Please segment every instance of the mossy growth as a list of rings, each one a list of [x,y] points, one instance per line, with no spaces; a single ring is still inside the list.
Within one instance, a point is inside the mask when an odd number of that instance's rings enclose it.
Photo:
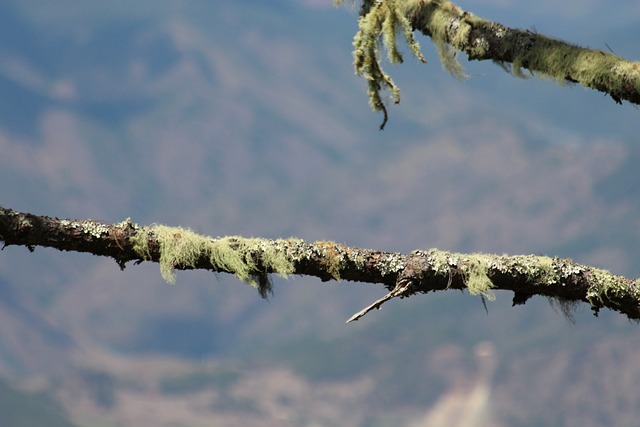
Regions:
[[[611,298],[615,298],[629,294],[634,288],[625,283],[616,276],[605,270],[594,268],[590,268],[588,271],[589,275],[590,287],[587,293],[586,298],[593,307],[601,306],[607,300]],[[635,295],[636,299],[639,295]]]
[[[499,269],[505,272],[512,270],[516,273],[525,275],[528,281],[537,285],[552,285],[558,282],[561,278],[554,264],[554,259],[546,256],[523,255],[509,257],[509,262],[503,262]]]
[[[547,77],[561,83],[568,82],[578,82],[586,87],[597,88],[606,87],[608,91],[616,101],[621,102],[615,95],[626,92],[628,83],[622,76],[632,74],[635,67],[639,64],[623,61],[615,55],[600,51],[583,48],[550,38],[540,37],[532,46],[512,46],[506,45],[504,49],[513,49],[516,53],[512,68],[515,75],[522,74],[520,67],[525,66],[532,70],[536,70],[535,74],[541,77]]]
[[[474,19],[475,16],[467,12],[461,15],[456,14],[457,9],[450,2],[430,1],[434,7],[429,15],[429,22],[428,27],[430,31],[430,35],[435,47],[442,65],[450,74],[457,78],[462,80],[468,77],[464,71],[462,66],[457,59],[457,52],[455,48],[465,44],[471,29],[467,22]],[[415,1],[409,7],[415,10],[422,5]],[[449,33],[454,37],[450,40]]]
[[[463,273],[466,286],[470,294],[475,295],[480,295],[492,301],[496,299],[490,290],[495,287],[488,275],[489,268],[493,256],[481,254],[471,254],[471,255],[456,253],[452,253],[435,249],[431,249],[425,252],[419,250],[412,253],[426,256],[431,267],[437,275],[452,277],[452,269],[460,269]]]
[[[495,297],[491,291],[494,286],[489,277],[488,276],[490,257],[486,255],[474,254],[468,257],[462,265],[462,268],[465,274],[467,289],[471,295],[481,295],[491,301],[495,301]]]
[[[398,48],[396,37],[398,33],[402,33],[411,52],[422,62],[426,61],[420,50],[419,43],[414,39],[412,26],[407,17],[405,0],[365,0],[362,4],[358,25],[359,29],[354,38],[353,44],[354,68],[357,75],[367,80],[369,101],[373,110],[383,112],[384,116],[380,129],[384,128],[388,119],[386,107],[381,91],[388,90],[395,104],[400,102],[400,90],[392,79],[383,69],[379,58],[381,45],[386,51],[388,60],[393,64],[403,62],[403,57]],[[334,0],[335,5],[342,5],[344,0]]]
[[[241,280],[257,289],[264,298],[272,291],[272,285],[267,274],[274,273],[286,277],[294,272],[294,264],[287,256],[284,248],[288,240],[277,240],[273,241],[257,238],[246,238],[235,236],[216,238],[200,235],[190,230],[182,228],[158,225],[153,227],[143,229],[131,238],[134,249],[140,257],[146,260],[152,259],[149,244],[149,237],[155,238],[159,246],[159,262],[162,277],[169,283],[175,283],[175,275],[174,271],[175,267],[194,268],[200,263],[207,260],[213,270],[231,273]]]
[[[341,277],[340,272],[345,263],[344,256],[338,249],[338,245],[332,241],[318,241],[313,244],[320,249],[320,254],[322,257],[322,264],[330,275],[336,280],[340,280]]]

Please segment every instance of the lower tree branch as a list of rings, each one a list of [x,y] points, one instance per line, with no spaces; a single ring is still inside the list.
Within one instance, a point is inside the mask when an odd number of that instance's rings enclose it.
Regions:
[[[383,284],[391,292],[349,319],[356,320],[394,297],[404,298],[415,294],[450,289],[464,290],[493,300],[493,290],[507,290],[514,292],[513,305],[523,304],[534,294],[556,299],[564,308],[580,301],[589,303],[595,315],[602,307],[621,312],[631,319],[640,319],[640,285],[638,281],[615,275],[603,270],[575,263],[571,260],[541,256],[517,256],[451,253],[435,249],[414,251],[406,254],[349,247],[330,241],[305,242],[295,238],[275,240],[232,236],[214,238],[197,234],[187,229],[157,225],[142,227],[128,219],[114,225],[90,220],[73,220],[34,215],[0,207],[0,239],[5,246],[22,245],[33,251],[35,246],[52,247],[60,250],[82,252],[114,258],[122,269],[127,262],[159,262],[163,277],[170,282],[175,281],[173,270],[202,269],[233,274],[243,281],[257,288],[263,298],[272,292],[269,274],[314,276],[324,280],[343,280]]]

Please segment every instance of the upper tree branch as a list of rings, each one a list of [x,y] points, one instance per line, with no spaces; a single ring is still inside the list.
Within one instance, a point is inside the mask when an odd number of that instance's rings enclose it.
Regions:
[[[350,247],[329,241],[309,243],[294,238],[273,240],[256,238],[202,236],[182,228],[153,225],[142,227],[128,220],[113,225],[94,221],[61,219],[18,212],[0,207],[0,240],[6,245],[22,245],[32,250],[36,246],[52,247],[60,250],[83,252],[114,258],[122,268],[128,261],[151,261],[160,263],[163,276],[171,282],[174,269],[203,269],[234,274],[240,279],[254,286],[265,296],[272,290],[268,274],[290,275],[294,274],[314,276],[324,280],[341,280],[380,283],[390,290],[389,294],[355,315],[349,320],[355,320],[390,299],[439,290],[458,289],[492,298],[492,289],[514,291],[513,305],[522,304],[535,294],[558,299],[562,302],[588,302],[596,314],[602,306],[620,312],[632,319],[640,319],[640,285],[637,281],[612,274],[603,270],[574,263],[570,260],[540,256],[516,256],[450,253],[434,249],[403,254]]]
[[[610,95],[618,104],[623,100],[640,105],[640,62],[632,62],[607,52],[581,47],[526,30],[515,29],[483,19],[463,10],[446,0],[371,0],[363,2],[360,13],[359,30],[354,39],[354,65],[356,73],[367,80],[370,104],[374,110],[383,112],[384,118],[381,130],[389,117],[380,91],[389,90],[395,103],[400,102],[400,92],[390,76],[383,70],[380,60],[380,45],[386,49],[389,60],[393,63],[403,62],[395,41],[397,33],[403,33],[412,53],[421,61],[426,62],[410,31],[418,30],[431,38],[439,53],[442,64],[455,76],[464,77],[464,73],[456,58],[456,52],[465,52],[471,60],[491,60],[506,68],[504,64],[510,64],[514,75],[524,77],[521,69],[528,69],[531,73],[547,76],[561,82],[577,83]]]
[[[465,52],[471,60],[488,60],[512,64],[515,75],[519,75],[521,68],[552,77],[558,80],[581,84],[609,95],[618,103],[624,100],[640,105],[640,63],[628,61],[608,52],[585,48],[529,31],[515,29],[477,17],[445,0],[407,0],[407,12],[414,28],[433,38],[437,42],[444,42],[456,50]]]

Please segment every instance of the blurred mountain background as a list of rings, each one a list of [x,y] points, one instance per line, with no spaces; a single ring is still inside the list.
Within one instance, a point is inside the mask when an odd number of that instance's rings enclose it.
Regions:
[[[620,106],[600,93],[535,78],[519,80],[493,64],[462,62],[471,79],[461,82],[443,72],[428,38],[419,37],[429,64],[419,64],[407,55],[405,65],[388,68],[402,90],[402,104],[391,107],[387,129],[377,131],[382,117],[369,111],[364,82],[352,74],[351,41],[357,26],[356,12],[332,7],[330,0],[94,2],[78,1],[6,0],[0,7],[0,206],[50,216],[179,225],[207,234],[335,240],[348,245],[403,252],[434,247],[458,252],[535,253],[565,257],[631,277],[640,277],[640,111],[627,104]],[[391,303],[354,324],[343,324],[349,316],[385,293],[379,286],[298,278],[275,279],[276,293],[268,302],[231,276],[179,271],[176,286],[163,283],[156,264],[131,265],[122,272],[112,260],[39,248],[6,247],[0,256],[0,419],[13,425],[105,426],[475,426],[630,426],[640,417],[638,326],[609,311],[593,317],[587,306],[578,306],[569,320],[550,302],[536,297],[523,307],[511,308],[511,294],[497,292],[486,313],[479,298],[452,292],[419,296]],[[464,1],[457,4],[485,18],[638,59],[640,5],[634,1],[552,2]]]

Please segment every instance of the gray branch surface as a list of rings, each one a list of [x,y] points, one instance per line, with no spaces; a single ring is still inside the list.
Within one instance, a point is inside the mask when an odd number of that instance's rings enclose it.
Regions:
[[[514,256],[482,254],[457,254],[433,249],[416,251],[406,254],[349,247],[330,241],[305,242],[295,238],[275,240],[234,236],[212,238],[181,228],[156,225],[142,227],[127,219],[119,223],[108,224],[91,220],[73,220],[34,215],[0,207],[0,239],[5,246],[16,245],[25,246],[32,252],[36,246],[50,247],[65,251],[85,252],[113,258],[122,269],[127,262],[151,261],[160,263],[162,275],[169,281],[173,280],[173,270],[202,269],[233,274],[243,281],[257,288],[263,297],[272,292],[269,274],[315,276],[323,281],[341,280],[384,284],[389,293],[349,319],[356,320],[392,298],[452,289],[464,290],[493,300],[493,290],[505,290],[514,292],[513,305],[523,304],[534,295],[550,297],[570,306],[578,302],[588,302],[595,315],[603,307],[623,313],[630,319],[640,319],[640,282],[616,275],[603,270],[575,263],[571,260],[530,255]]]

